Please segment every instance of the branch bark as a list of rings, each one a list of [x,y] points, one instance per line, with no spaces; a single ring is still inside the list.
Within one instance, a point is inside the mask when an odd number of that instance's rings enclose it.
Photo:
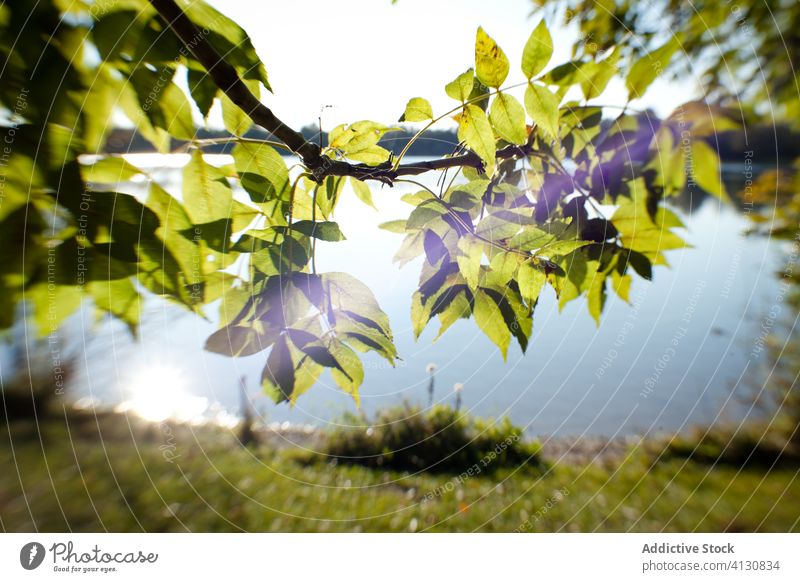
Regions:
[[[303,136],[284,123],[267,107],[254,96],[239,76],[235,68],[222,58],[197,27],[173,0],[150,0],[150,3],[173,31],[184,45],[203,66],[216,85],[221,90],[258,125],[267,130],[283,142],[293,151],[302,158],[306,165],[320,165],[321,152],[319,146],[305,140]]]
[[[270,109],[251,93],[233,66],[226,62],[174,0],[148,0],[183,44],[204,67],[215,84],[221,90],[258,125],[269,132],[300,157],[317,182],[321,182],[326,176],[349,176],[361,180],[375,180],[390,184],[398,177],[416,175],[431,171],[454,167],[471,167],[482,170],[484,166],[479,156],[473,152],[451,157],[400,165],[396,169],[390,161],[377,166],[354,164],[341,160],[335,160],[323,154],[319,145],[308,141],[299,133],[280,120]],[[525,154],[524,149],[517,146],[510,146],[496,152],[499,158],[508,158]]]

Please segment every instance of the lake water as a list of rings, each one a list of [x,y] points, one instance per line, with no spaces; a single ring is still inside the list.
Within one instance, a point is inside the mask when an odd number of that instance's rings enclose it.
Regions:
[[[407,216],[410,207],[399,200],[413,185],[374,188],[373,196],[380,211],[371,210],[346,192],[335,215],[348,241],[318,245],[317,271],[346,271],[368,284],[390,317],[401,361],[395,369],[378,357],[365,357],[365,380],[361,390],[361,409],[367,412],[404,401],[427,403],[427,364],[436,363],[435,400],[453,403],[453,383],[464,383],[463,405],[476,415],[508,415],[531,434],[580,435],[617,435],[678,430],[692,424],[742,418],[749,411],[739,402],[758,380],[761,362],[750,354],[762,320],[776,300],[780,262],[778,242],[742,235],[749,221],[733,209],[708,198],[688,211],[679,211],[687,226],[685,238],[695,247],[669,253],[670,268],[656,267],[654,281],[634,280],[630,306],[610,292],[599,329],[588,314],[584,298],[570,303],[560,315],[552,289],[545,292],[535,313],[533,336],[525,356],[514,343],[506,362],[470,319],[460,321],[433,344],[439,325],[435,321],[416,343],[410,327],[410,297],[417,284],[419,261],[398,269],[391,261],[402,237],[376,228],[378,223]],[[103,325],[89,341],[88,356],[82,363],[72,394],[114,404],[122,402],[147,417],[237,414],[239,407],[239,378],[244,376],[252,402],[267,421],[324,425],[356,407],[351,399],[339,391],[327,374],[293,407],[274,404],[259,393],[258,383],[266,354],[234,360],[206,352],[201,347],[216,325],[157,299],[148,302],[139,340],[134,342],[122,325]],[[129,161],[152,169],[157,179],[171,191],[179,190],[181,158],[134,154]]]

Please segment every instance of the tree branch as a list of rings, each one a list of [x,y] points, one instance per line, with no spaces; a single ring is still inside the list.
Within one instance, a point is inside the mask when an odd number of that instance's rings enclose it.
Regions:
[[[241,79],[234,67],[222,58],[197,27],[173,0],[150,0],[150,3],[173,31],[184,45],[203,66],[219,89],[223,92],[258,125],[264,128],[282,141],[309,166],[319,165],[321,156],[319,146],[305,140],[302,135],[284,123],[267,107],[255,97]]]
[[[235,68],[222,58],[197,27],[173,0],[148,0],[183,44],[206,70],[216,86],[257,124],[283,142],[292,151],[300,157],[317,182],[321,182],[326,176],[349,176],[361,180],[377,180],[391,185],[397,177],[415,175],[431,171],[454,167],[471,167],[483,171],[484,164],[478,155],[470,151],[464,154],[447,158],[404,164],[396,168],[388,161],[377,166],[351,163],[334,159],[322,154],[320,146],[308,141],[299,133],[284,123],[265,105],[256,98],[239,76]],[[526,154],[527,147],[509,146],[497,152],[499,158],[508,158]]]
[[[344,162],[333,162],[339,165],[326,175],[336,175],[351,176],[361,180],[376,180],[391,184],[397,177],[418,175],[430,171],[439,170],[456,167],[471,167],[481,171],[485,168],[483,161],[476,153],[468,150],[465,154],[456,156],[427,161],[421,161],[401,165],[394,170],[391,160],[377,166],[370,166],[362,164],[355,165]],[[522,146],[510,145],[497,151],[496,155],[497,159],[509,159],[514,157],[530,155],[531,149],[529,145]]]

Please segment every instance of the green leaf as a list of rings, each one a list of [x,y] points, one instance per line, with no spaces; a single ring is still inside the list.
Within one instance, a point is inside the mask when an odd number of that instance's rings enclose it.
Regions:
[[[525,98],[525,105],[528,112],[534,122],[550,139],[558,139],[558,128],[559,114],[558,110],[559,100],[550,90],[545,87],[536,84],[530,83],[526,89]]]
[[[87,153],[94,153],[102,150],[105,143],[106,137],[113,127],[109,120],[115,107],[119,105],[117,101],[123,84],[110,73],[110,67],[102,65],[97,68],[97,75],[92,81],[85,98],[84,104],[84,137]]]
[[[440,337],[450,327],[459,319],[464,318],[468,318],[471,312],[471,307],[469,301],[463,292],[459,292],[445,308],[437,314],[440,322],[440,328],[434,341]]]
[[[560,65],[552,69],[542,76],[540,80],[547,85],[555,85],[566,88],[576,84],[583,80],[583,68],[587,63],[580,61],[571,61]]]
[[[672,133],[666,122],[654,136],[650,151],[651,157],[648,167],[656,172],[654,183],[664,188],[664,196],[677,195],[683,191],[687,177],[683,149],[675,146]]]
[[[231,231],[234,233],[239,232],[250,226],[254,219],[260,215],[259,211],[256,210],[247,205],[235,200],[234,199],[228,215],[230,221]]]
[[[476,75],[479,81],[488,87],[499,88],[505,80],[509,71],[509,63],[507,58],[502,50],[480,26],[476,33],[475,56],[475,65]]]
[[[725,201],[729,199],[722,177],[721,173],[719,157],[716,151],[703,140],[696,139],[692,141],[691,150],[691,167],[692,175],[696,183],[705,191]]]
[[[584,77],[580,83],[584,97],[588,100],[597,97],[604,91],[610,80],[618,71],[616,64],[618,59],[616,51],[615,54],[605,60],[598,62],[587,63],[582,70]]]
[[[447,209],[441,203],[436,203],[422,204],[413,210],[406,223],[406,228],[409,229],[421,228],[438,219],[447,214]]]
[[[599,328],[601,315],[606,299],[606,279],[604,274],[597,272],[591,280],[587,293],[587,301],[589,313],[595,321]]]
[[[79,286],[65,285],[52,285],[44,283],[26,287],[25,298],[33,307],[33,319],[37,329],[39,337],[44,337],[56,332],[64,321],[81,307],[82,290]]]
[[[550,257],[566,255],[581,247],[591,244],[591,241],[587,241],[576,239],[568,239],[558,240],[544,246],[537,254],[541,254]]]
[[[90,281],[87,285],[88,291],[94,301],[96,307],[111,314],[127,324],[131,332],[135,337],[142,307],[142,299],[130,278],[100,280]]]
[[[345,238],[336,222],[314,222],[305,220],[292,223],[291,228],[310,237],[329,242],[336,242],[345,240]]]
[[[203,274],[202,270],[204,254],[197,241],[192,241],[181,233],[192,231],[192,223],[180,202],[174,198],[156,183],[152,180],[145,205],[159,217],[160,225],[157,234],[175,258],[180,266],[187,285],[197,285],[203,281]]]
[[[288,202],[290,186],[288,170],[285,161],[275,149],[266,144],[244,142],[236,145],[232,153],[236,170],[240,178],[242,187],[246,190],[254,202],[261,203],[276,199],[284,200]]]
[[[411,316],[412,328],[415,340],[417,340],[426,327],[430,317],[430,309],[426,309],[422,302],[422,298],[421,293],[418,291],[412,295],[411,312]]]
[[[467,147],[476,153],[485,164],[487,174],[492,174],[494,169],[496,150],[496,145],[491,125],[485,112],[475,105],[466,105],[459,117],[458,139],[466,143]]]
[[[312,316],[297,322],[297,327],[288,328],[286,335],[279,338],[268,359],[267,366],[262,374],[262,384],[265,391],[278,403],[288,401],[294,407],[298,398],[316,382],[324,367],[301,348],[310,347],[312,342],[321,350],[328,351],[319,343],[318,336],[322,334],[317,316]]]
[[[340,310],[355,314],[372,322],[390,339],[392,334],[388,316],[383,312],[371,290],[363,283],[349,274],[332,272],[321,275],[321,282],[328,295],[328,302],[327,309]]]
[[[139,66],[134,69],[128,78],[135,91],[138,98],[140,109],[155,127],[165,130],[168,134],[181,139],[192,139],[195,132],[190,103],[185,93],[172,80],[175,70],[172,66],[163,67],[160,71],[152,70],[143,66]]]
[[[459,240],[458,245],[460,252],[457,257],[457,262],[462,275],[471,289],[476,289],[478,285],[481,272],[481,265],[484,243],[481,241],[470,236],[465,236]]]
[[[242,136],[252,127],[253,122],[249,115],[238,106],[223,92],[219,94],[222,107],[222,116],[225,129],[230,133],[238,136]],[[249,80],[244,80],[245,84],[251,92],[258,98],[260,97],[260,91],[258,81]]]
[[[332,129],[328,136],[330,147],[338,149],[347,154],[356,151],[362,150],[365,146],[377,144],[381,137],[386,133],[393,131],[397,131],[397,128],[367,120],[363,120],[349,124],[342,124]]]
[[[189,68],[187,70],[187,82],[191,96],[205,120],[208,116],[209,112],[217,95],[219,90],[211,77],[205,71]]]
[[[338,202],[341,193],[346,182],[345,177],[335,176],[326,176],[323,186],[316,192],[316,203],[324,218],[329,218],[333,212]]]
[[[481,177],[462,184],[456,184],[450,187],[444,195],[443,200],[455,208],[461,210],[469,211],[476,210],[481,203],[482,198],[491,182],[484,177]]]
[[[265,69],[257,54],[247,33],[235,22],[201,0],[178,0],[180,7],[204,34],[205,38],[228,63],[232,64],[244,79],[260,82],[269,90],[271,90]]]
[[[489,115],[489,120],[500,138],[510,143],[522,145],[527,141],[528,136],[525,121],[525,112],[521,104],[511,95],[500,93],[496,97],[492,102]]]
[[[406,234],[406,221],[407,220],[403,219],[385,222],[379,225],[378,224],[379,228],[393,233],[400,234]]]
[[[402,121],[414,122],[432,120],[433,118],[433,112],[430,104],[425,98],[411,98],[407,104],[404,114],[400,117],[399,121],[404,122]]]
[[[154,126],[143,110],[136,93],[130,83],[122,83],[119,90],[116,100],[123,112],[134,125],[139,133],[152,144],[160,153],[168,153],[170,145],[170,136],[164,129]]]
[[[612,222],[619,232],[623,246],[637,252],[637,256],[644,256],[651,261],[655,261],[661,257],[662,251],[686,247],[685,242],[669,228],[660,226],[653,221],[648,208],[647,199],[647,188],[643,179],[638,179],[628,184],[632,197],[622,196],[617,197],[618,207],[612,218]],[[641,273],[631,259],[631,263],[637,271]]]
[[[372,321],[357,314],[340,311],[336,315],[335,331],[338,337],[356,349],[362,352],[374,351],[386,359],[393,365],[397,352],[392,340],[383,333]]]
[[[309,344],[305,338],[300,342],[294,341],[297,336],[297,330],[288,330],[290,337],[298,348],[314,360],[318,364],[326,368],[335,368],[341,370],[348,379],[352,379],[341,366],[331,353],[327,347],[316,342]],[[306,334],[311,336],[311,338],[316,339],[312,334]]]
[[[482,237],[492,241],[500,240],[514,237],[519,232],[522,222],[513,219],[514,215],[512,212],[507,214],[500,212],[486,215],[476,226],[475,232]]]
[[[558,263],[563,273],[559,272],[555,272],[551,273],[553,285],[559,300],[559,311],[563,310],[567,303],[579,297],[584,290],[587,289],[587,281],[595,272],[590,270],[585,252],[577,251],[561,258]]]
[[[276,341],[281,331],[277,326],[265,325],[261,321],[245,322],[241,324],[227,325],[217,330],[207,338],[204,347],[206,351],[230,357],[244,357],[256,354],[266,349]]]
[[[101,159],[92,164],[81,167],[81,175],[85,181],[98,183],[109,184],[129,181],[134,177],[143,173],[141,170],[128,162],[122,156],[108,156]]]
[[[500,350],[504,360],[506,359],[508,346],[510,342],[510,332],[504,320],[502,312],[494,300],[483,291],[479,289],[475,294],[474,299],[473,315],[478,326],[486,335]]]
[[[493,300],[500,310],[506,327],[512,336],[516,338],[523,353],[526,351],[532,328],[531,308],[524,303],[520,295],[511,287],[483,287],[482,290]]]
[[[208,164],[204,161],[202,153],[198,150],[193,150],[190,161],[183,169],[183,199],[184,205],[193,223],[210,223],[225,217],[230,213],[233,201],[231,189],[224,174],[218,169]]]
[[[364,182],[350,176],[350,183],[356,196],[365,204],[373,209],[377,210],[372,198],[369,185]]]
[[[525,76],[529,80],[544,69],[551,57],[553,52],[553,44],[551,36],[544,20],[542,20],[530,36],[524,48],[522,58],[521,68]]]
[[[652,263],[648,257],[641,253],[630,249],[624,249],[627,254],[626,261],[634,270],[637,274],[646,280],[652,280]]]
[[[331,374],[334,380],[341,389],[352,397],[358,407],[360,404],[360,399],[358,390],[363,381],[364,375],[363,366],[359,357],[353,350],[337,339],[333,338],[330,342],[328,348],[331,354],[335,359],[339,366],[331,369]]]
[[[370,145],[357,150],[352,151],[346,154],[348,158],[357,161],[373,166],[379,165],[387,161],[392,153],[388,150],[378,145]]]
[[[414,193],[408,194],[401,196],[401,201],[416,207],[427,201],[436,199],[436,196],[428,190],[421,190]]]
[[[397,263],[401,267],[416,258],[424,252],[424,235],[423,231],[417,231],[409,234],[404,238],[403,242],[393,258],[393,262]]]
[[[282,335],[273,345],[262,373],[262,386],[265,392],[272,394],[276,401],[290,400],[293,396],[295,384],[295,366],[286,336]]]
[[[647,89],[658,76],[665,71],[669,64],[673,55],[680,45],[679,38],[676,34],[667,43],[645,55],[632,66],[626,78],[626,86],[629,92],[629,100],[642,97]]]
[[[527,226],[518,234],[513,237],[509,242],[509,247],[521,250],[528,251],[538,250],[557,240],[554,234],[536,227]]]
[[[381,146],[376,145],[382,136],[386,133],[399,130],[395,127],[390,127],[371,121],[365,120],[349,124],[342,124],[331,130],[329,135],[330,147],[341,150],[348,158],[371,165],[376,165],[388,160],[390,152]]]
[[[242,252],[252,252],[251,265],[264,275],[273,275],[284,276],[304,269],[308,262],[310,254],[310,246],[307,238],[296,232],[293,236],[285,235],[279,244],[272,244],[266,241],[257,241],[244,235],[236,244],[234,250]],[[248,245],[252,250],[247,250]]]
[[[453,81],[449,83],[445,86],[445,91],[448,96],[463,103],[467,101],[469,98],[474,86],[474,72],[472,68],[470,68],[459,76]]]
[[[626,302],[630,302],[629,295],[632,282],[632,277],[629,275],[621,275],[617,270],[613,270],[611,274],[612,276],[612,287],[619,297]]]
[[[159,101],[159,104],[166,120],[166,125],[164,128],[171,135],[180,139],[192,139],[195,135],[195,130],[190,103],[185,94],[175,83],[170,82],[163,90],[163,95]]]
[[[537,300],[546,282],[546,274],[541,270],[533,266],[529,261],[520,265],[518,273],[518,284],[522,297],[529,305],[533,305]]]
[[[490,89],[476,78],[473,81],[473,88],[468,97],[468,102],[476,105],[486,112],[490,94]]]
[[[299,396],[304,393],[316,383],[323,369],[324,368],[309,357],[303,357],[302,353],[290,344],[290,350],[293,359],[296,363],[294,389],[289,400],[291,406],[295,405]]]
[[[491,270],[487,279],[493,286],[502,287],[515,277],[518,267],[524,258],[520,253],[500,251],[491,258],[490,265]]]

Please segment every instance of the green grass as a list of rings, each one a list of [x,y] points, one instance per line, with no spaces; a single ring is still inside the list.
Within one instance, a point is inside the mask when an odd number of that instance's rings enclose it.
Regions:
[[[554,464],[546,468],[501,469],[459,479],[458,473],[407,473],[332,462],[305,464],[295,461],[296,450],[278,450],[274,446],[240,447],[233,432],[220,429],[172,427],[168,431],[129,416],[70,413],[67,420],[47,420],[37,433],[28,422],[0,427],[0,527],[6,531],[309,531],[512,531],[519,528],[529,531],[785,531],[800,529],[800,482],[797,468],[782,468],[766,473],[763,469],[708,465],[676,457],[655,462],[652,454],[637,449],[613,466]]]
[[[696,428],[685,433],[668,439],[659,452],[662,458],[689,458],[699,462],[738,467],[745,466],[759,466],[762,470],[782,466],[800,466],[800,447],[795,439],[786,439],[785,431],[769,429],[761,423],[752,423],[733,426],[721,426],[711,430]]]

